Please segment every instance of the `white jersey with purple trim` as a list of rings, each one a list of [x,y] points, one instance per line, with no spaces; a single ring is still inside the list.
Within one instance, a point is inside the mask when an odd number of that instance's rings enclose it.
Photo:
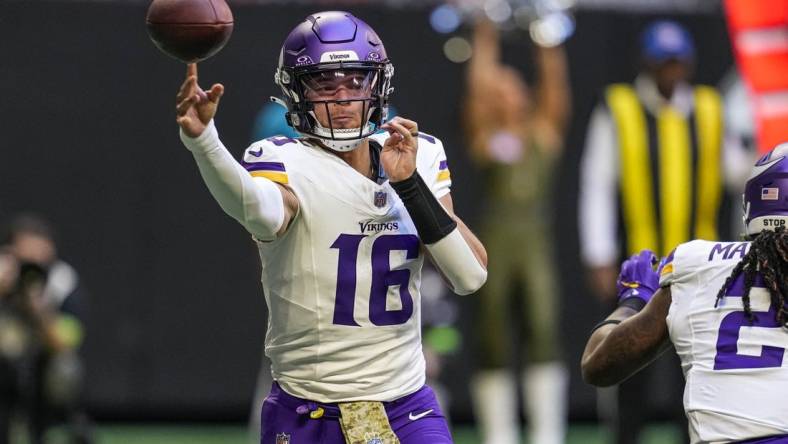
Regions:
[[[425,382],[425,364],[421,346],[420,295],[420,275],[424,257],[416,229],[401,201],[387,181],[376,182],[359,173],[337,156],[303,140],[274,137],[253,144],[246,150],[242,164],[253,176],[266,178],[287,185],[299,199],[299,210],[284,235],[271,242],[258,242],[262,266],[262,282],[270,315],[264,350],[271,360],[274,379],[291,395],[321,402],[364,400],[390,401],[417,391]],[[451,182],[441,141],[420,133],[416,169],[438,199],[449,193]],[[382,145],[388,134],[371,137]]]
[[[666,260],[660,271],[660,286],[671,286],[672,302],[666,319],[671,340],[680,358],[686,381],[684,404],[688,418],[692,443],[722,443],[788,433],[788,361],[784,357],[788,342],[788,332],[777,323],[773,303],[759,275],[749,294],[754,318],[752,324],[744,315],[742,298],[744,286],[742,275],[732,282],[723,298],[715,308],[718,293],[737,264],[750,248],[750,242],[714,242],[697,240],[680,245]]]

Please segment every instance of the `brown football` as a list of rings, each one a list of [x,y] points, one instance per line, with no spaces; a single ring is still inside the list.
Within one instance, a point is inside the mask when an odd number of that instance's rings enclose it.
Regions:
[[[229,39],[233,29],[233,15],[225,0],[153,0],[148,9],[146,20],[148,32],[151,39],[158,48],[169,55],[187,63],[196,62],[206,59],[217,53],[226,43]]]

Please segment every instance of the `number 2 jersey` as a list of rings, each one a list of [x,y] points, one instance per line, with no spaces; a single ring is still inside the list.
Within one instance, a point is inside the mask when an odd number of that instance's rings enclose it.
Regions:
[[[788,344],[788,331],[779,326],[775,318],[775,309],[759,275],[750,291],[751,307],[754,317],[751,325],[743,310],[744,279],[742,274],[728,286],[724,297],[715,308],[718,293],[733,270],[749,249],[751,242],[713,242],[697,240],[680,245],[667,259],[660,272],[660,286],[670,286],[672,299],[667,320],[670,337],[680,358],[686,381],[684,403],[689,422],[692,443],[720,443],[788,433],[788,365],[783,358]]]
[[[322,402],[365,400],[390,401],[417,391],[425,382],[425,364],[421,346],[420,275],[424,257],[416,229],[401,201],[386,180],[376,182],[361,174],[335,155],[304,140],[275,137],[254,143],[245,152],[242,164],[253,177],[261,177],[287,185],[299,200],[299,210],[284,235],[271,242],[258,242],[262,266],[262,281],[269,313],[265,350],[272,363],[273,378],[291,395]],[[438,199],[449,193],[451,181],[441,141],[420,133],[416,169]],[[388,134],[370,137],[382,147]]]

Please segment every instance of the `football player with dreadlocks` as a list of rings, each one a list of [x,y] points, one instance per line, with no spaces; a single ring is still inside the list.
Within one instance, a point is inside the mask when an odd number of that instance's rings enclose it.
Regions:
[[[205,92],[197,84],[197,65],[190,65],[177,99],[177,118],[183,142],[192,153],[206,185],[225,212],[240,222],[256,240],[262,262],[262,281],[269,313],[265,350],[272,363],[274,385],[262,408],[261,443],[370,443],[437,444],[453,442],[432,390],[425,385],[425,363],[421,348],[420,319],[420,272],[425,255],[435,263],[457,294],[475,292],[486,280],[486,250],[453,210],[446,155],[440,140],[419,131],[416,122],[401,118],[385,121],[394,68],[377,33],[365,23],[347,12],[330,11],[310,15],[291,32],[282,47],[275,79],[285,98],[273,99],[287,107],[287,121],[302,137],[274,137],[251,144],[239,164],[220,141],[213,119],[224,87],[217,83]]]
[[[618,279],[619,306],[607,319],[599,323],[592,333],[582,359],[583,378],[592,385],[605,386],[619,383],[648,364],[672,344],[680,358],[686,381],[684,401],[692,443],[788,443],[788,404],[784,401],[788,388],[788,362],[784,359],[788,341],[788,161],[788,143],[783,143],[761,158],[754,166],[743,195],[745,227],[749,242],[713,242],[696,240],[680,245],[662,261],[658,273],[653,268],[657,260],[652,252],[645,250],[625,261]]]

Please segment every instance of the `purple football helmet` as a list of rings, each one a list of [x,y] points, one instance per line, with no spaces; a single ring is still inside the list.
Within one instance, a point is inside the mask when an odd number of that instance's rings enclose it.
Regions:
[[[743,198],[744,222],[747,235],[753,236],[765,230],[773,230],[780,226],[788,228],[788,142],[784,142],[759,159],[753,168],[750,176],[746,183]]]
[[[273,100],[287,107],[286,117],[288,124],[301,134],[318,139],[329,148],[339,151],[349,151],[356,148],[365,138],[375,133],[386,120],[388,111],[388,96],[392,92],[391,81],[394,71],[381,40],[371,27],[348,12],[336,11],[326,11],[310,15],[289,34],[281,49],[279,63],[275,76],[275,83],[280,86],[284,94],[284,101],[274,98]],[[334,120],[340,121],[343,117],[330,115],[329,105],[348,104],[354,102],[362,102],[361,125],[357,128],[334,128]],[[328,128],[320,124],[315,113],[316,107],[323,107],[328,118]],[[343,97],[333,96],[343,89]]]

